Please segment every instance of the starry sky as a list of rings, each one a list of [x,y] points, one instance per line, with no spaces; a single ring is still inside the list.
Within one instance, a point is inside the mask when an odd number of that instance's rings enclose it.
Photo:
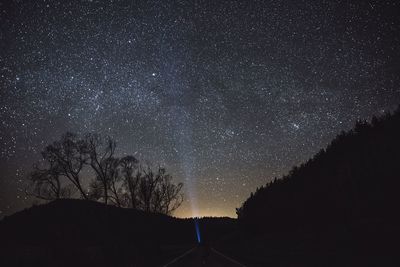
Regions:
[[[25,196],[26,174],[40,157],[40,150],[69,130],[81,134],[93,131],[116,138],[118,155],[132,154],[141,160],[165,165],[176,180],[184,183],[185,202],[174,214],[179,217],[196,216],[235,216],[235,210],[257,187],[288,172],[291,167],[305,161],[322,148],[341,131],[350,129],[357,119],[366,119],[394,109],[400,102],[400,5],[398,1],[281,0],[249,1],[166,1],[162,0],[136,1],[24,1],[0,1],[0,217],[30,206],[33,200]]]

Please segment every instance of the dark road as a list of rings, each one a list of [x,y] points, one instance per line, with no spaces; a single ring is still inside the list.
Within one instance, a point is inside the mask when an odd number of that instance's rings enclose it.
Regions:
[[[243,267],[246,266],[236,261],[225,255],[210,247],[206,246],[197,246],[186,252],[180,256],[171,261],[164,266],[172,267],[185,266],[197,267],[198,266],[221,267],[226,267],[230,266],[237,267]]]

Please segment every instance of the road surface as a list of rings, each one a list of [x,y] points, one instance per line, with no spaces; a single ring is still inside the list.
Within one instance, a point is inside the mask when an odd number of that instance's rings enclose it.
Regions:
[[[183,254],[163,266],[166,267],[177,267],[181,266],[200,267],[204,266],[211,267],[244,267],[246,266],[236,261],[214,249],[208,246],[198,246],[189,250]]]

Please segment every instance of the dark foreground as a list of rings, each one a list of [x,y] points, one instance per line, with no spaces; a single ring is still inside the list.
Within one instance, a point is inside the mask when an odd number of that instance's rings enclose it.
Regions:
[[[241,267],[246,266],[225,255],[220,252],[209,246],[198,246],[189,250],[183,254],[163,266],[167,267],[190,266],[195,267],[199,266],[220,267],[226,267],[230,266],[235,267]]]
[[[62,200],[31,208],[15,214],[0,221],[0,266],[59,267],[83,266],[112,267],[207,266],[251,266],[255,267],[274,266],[290,267],[329,266],[335,267],[372,266],[398,267],[399,220],[354,221],[347,225],[333,224],[329,227],[324,224],[320,228],[300,229],[286,228],[282,230],[282,226],[264,229],[263,233],[229,218],[207,218],[197,219],[202,239],[206,245],[196,246],[197,242],[194,219],[178,219],[166,216],[113,207],[108,207],[98,203],[76,200]]]
[[[70,199],[64,199],[27,209],[5,218],[0,221],[0,266],[38,266],[42,267],[51,266],[66,267],[86,266],[107,267],[111,266],[128,267],[134,266],[145,267],[161,266],[182,254],[197,243],[194,219],[179,219],[159,214],[154,214],[128,209],[114,207],[95,202]],[[202,218],[197,220],[201,231],[202,239],[211,243],[236,230],[236,220],[225,218]]]

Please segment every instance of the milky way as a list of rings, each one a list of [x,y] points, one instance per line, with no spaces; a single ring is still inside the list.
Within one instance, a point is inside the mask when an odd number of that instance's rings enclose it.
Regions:
[[[323,147],[340,131],[350,129],[357,119],[365,119],[394,109],[400,102],[400,38],[400,4],[394,1],[247,1],[15,1],[0,5],[0,119],[0,208],[2,216],[31,205],[33,200],[24,195],[26,173],[39,158],[41,149],[68,130],[81,134],[94,131],[117,139],[119,155],[129,153],[142,160],[165,165],[176,180],[184,182],[186,200],[175,216],[210,215],[235,216],[235,211],[252,191],[275,177],[285,174],[293,166],[306,160]]]

